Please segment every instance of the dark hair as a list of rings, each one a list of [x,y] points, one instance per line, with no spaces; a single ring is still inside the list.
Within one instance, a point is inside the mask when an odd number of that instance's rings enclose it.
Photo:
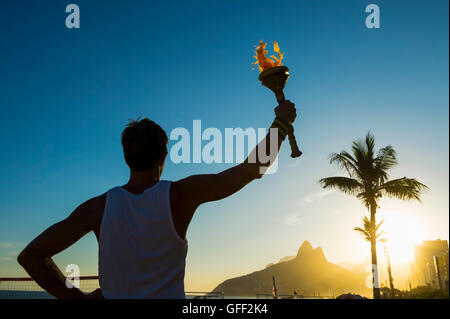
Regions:
[[[159,125],[147,118],[140,120],[139,118],[136,120],[130,120],[130,122],[122,133],[121,138],[125,160],[130,169],[138,171],[152,169],[167,153],[167,146],[168,138],[164,130]]]

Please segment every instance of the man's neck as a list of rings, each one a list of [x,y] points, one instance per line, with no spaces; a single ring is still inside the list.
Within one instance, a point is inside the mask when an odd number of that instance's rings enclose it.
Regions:
[[[128,183],[123,186],[122,187],[128,191],[135,194],[139,194],[143,193],[146,189],[151,187],[159,181],[160,177],[159,173],[155,170],[150,170],[146,171],[130,171],[130,177]]]

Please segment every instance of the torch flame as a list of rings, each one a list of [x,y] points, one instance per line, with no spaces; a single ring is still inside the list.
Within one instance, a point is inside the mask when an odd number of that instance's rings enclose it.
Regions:
[[[283,57],[283,53],[280,52],[280,49],[277,42],[273,42],[274,44],[274,51],[278,54],[278,58],[276,55],[271,55],[272,60],[266,56],[268,52],[265,48],[267,44],[265,43],[261,40],[259,46],[256,47],[255,56],[256,60],[253,64],[253,68],[257,63],[259,68],[260,72],[273,67],[283,65],[281,64]]]

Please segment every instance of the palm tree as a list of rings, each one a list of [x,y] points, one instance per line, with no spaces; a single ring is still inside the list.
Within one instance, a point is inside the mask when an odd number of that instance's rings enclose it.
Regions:
[[[357,227],[354,228],[354,231],[357,231],[365,238],[363,239],[369,242],[372,242],[372,240],[379,241],[384,241],[384,239],[379,239],[379,238],[383,233],[384,235],[384,231],[382,231],[378,232],[383,222],[383,220],[378,223],[379,224],[374,226],[370,220],[365,216],[362,218],[363,222],[363,228]]]
[[[369,226],[377,225],[375,217],[379,201],[384,196],[405,200],[420,200],[421,193],[429,187],[419,182],[415,179],[405,177],[388,181],[388,170],[397,164],[396,152],[391,145],[381,148],[375,155],[375,137],[369,132],[364,140],[354,141],[352,147],[352,154],[345,151],[338,153],[332,153],[330,157],[330,163],[338,164],[340,168],[345,169],[349,177],[340,176],[324,178],[319,181],[323,188],[335,188],[345,193],[356,196],[366,207],[370,213]],[[380,298],[380,292],[378,282],[376,243],[377,236],[375,231],[375,236],[370,235],[369,239],[371,244],[371,255],[374,281],[373,286],[373,294],[375,299]]]
[[[363,227],[355,227],[354,230],[355,231],[359,232],[361,236],[363,236],[364,240],[365,240],[371,243],[372,241],[379,242],[385,242],[388,240],[385,238],[380,238],[384,233],[384,231],[379,231],[381,226],[383,222],[383,220],[381,221],[376,225],[371,222],[371,220],[365,216],[362,218],[363,222]],[[374,283],[376,279],[374,276],[378,275],[374,273],[373,280]],[[392,282],[391,279],[391,274],[390,277],[390,282]],[[390,290],[394,291],[393,289]]]

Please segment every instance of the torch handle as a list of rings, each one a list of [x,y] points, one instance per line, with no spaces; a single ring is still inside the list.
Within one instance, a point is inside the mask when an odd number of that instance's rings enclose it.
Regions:
[[[289,125],[288,135],[288,139],[290,144],[291,150],[291,157],[294,158],[301,157],[302,153],[299,149],[294,133],[294,129],[292,125]],[[281,89],[280,91],[276,91],[275,93],[278,103],[284,102],[285,100],[284,92]]]

